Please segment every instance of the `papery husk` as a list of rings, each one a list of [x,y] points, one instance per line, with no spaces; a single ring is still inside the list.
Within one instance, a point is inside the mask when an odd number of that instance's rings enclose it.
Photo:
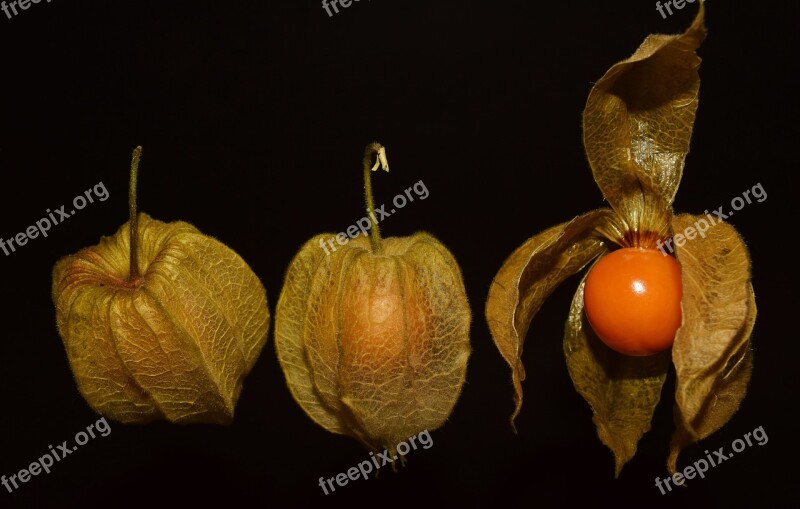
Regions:
[[[668,463],[671,472],[675,472],[678,455],[685,446],[706,437],[724,425],[736,411],[745,395],[752,370],[752,355],[750,340],[757,313],[754,294],[750,280],[750,259],[745,243],[732,226],[718,219],[682,214],[674,219],[675,232],[682,232],[702,220],[709,224],[714,221],[703,234],[685,240],[684,245],[675,247],[681,267],[683,284],[682,312],[683,323],[676,336],[671,352],[677,376],[675,395],[675,412],[676,431],[673,437]]]
[[[382,255],[373,254],[367,237],[359,236],[327,255],[320,244],[335,234],[318,234],[304,245],[290,264],[276,311],[276,351],[292,395],[309,417],[328,431],[353,436],[370,449],[392,448],[415,433],[440,427],[451,413],[465,380],[468,357],[471,314],[460,270],[455,259],[441,243],[429,234],[418,233],[408,237],[382,239]]]
[[[612,66],[592,88],[583,113],[584,145],[594,178],[606,199],[624,224],[627,237],[625,245],[642,245],[653,248],[652,242],[670,237],[671,205],[679,185],[690,142],[697,107],[700,81],[698,71],[701,59],[694,53],[705,37],[704,7],[701,1],[697,16],[687,31],[679,35],[649,35],[631,57]]]
[[[113,236],[102,238],[99,244],[63,258],[54,266],[52,291],[58,329],[80,392],[92,408],[103,416],[125,423],[142,423],[162,419],[179,423],[203,422],[225,424],[231,422],[244,378],[254,365],[267,338],[269,315],[265,291],[260,281],[240,256],[216,239],[202,234],[193,226],[184,222],[163,223],[139,213],[138,278],[129,281],[130,262],[129,223],[124,224]]]
[[[583,294],[586,276],[585,275],[573,299],[565,329],[563,346],[568,369],[576,389],[591,407],[599,438],[612,451],[615,461],[615,477],[619,476],[623,467],[635,454],[639,439],[650,429],[653,414],[660,399],[663,384],[666,378],[670,361],[669,351],[645,357],[623,355],[607,347],[597,336],[591,327],[584,312]]]
[[[512,426],[522,406],[523,394],[521,383],[526,377],[522,361],[523,347],[530,323],[544,301],[561,282],[580,271],[593,259],[608,251],[607,244],[598,233],[598,229],[610,228],[612,212],[608,209],[601,209],[577,217],[570,221],[551,228],[529,239],[512,253],[495,276],[488,294],[485,313],[493,339],[502,356],[512,369],[512,381],[515,392],[514,398],[515,406],[511,419]]]

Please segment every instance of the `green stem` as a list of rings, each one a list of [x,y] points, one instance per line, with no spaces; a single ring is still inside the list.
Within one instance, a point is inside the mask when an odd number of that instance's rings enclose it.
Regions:
[[[380,167],[388,172],[389,168],[384,147],[377,142],[373,142],[366,147],[363,160],[364,182],[365,194],[367,213],[371,223],[371,233],[370,238],[372,250],[374,254],[382,254],[383,250],[379,228],[375,216],[371,177],[371,171],[375,171]],[[375,155],[376,159],[374,164],[372,164],[372,156]]]
[[[137,146],[133,152],[131,164],[129,191],[129,212],[130,252],[130,271],[128,281],[132,282],[139,278],[138,255],[138,226],[137,203],[137,196],[138,168],[142,153],[142,146]]]

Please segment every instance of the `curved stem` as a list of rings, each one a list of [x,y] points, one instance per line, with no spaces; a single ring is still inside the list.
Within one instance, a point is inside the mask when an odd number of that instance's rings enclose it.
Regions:
[[[371,233],[370,238],[372,250],[374,254],[382,254],[382,245],[379,228],[377,222],[374,211],[374,204],[371,179],[371,171],[375,171],[380,167],[388,172],[389,168],[384,147],[377,142],[373,142],[366,147],[363,162],[365,197],[368,217],[371,223]],[[374,165],[372,163],[372,156],[375,155],[376,159]]]
[[[137,203],[137,197],[136,193],[137,189],[139,163],[141,158],[142,150],[142,146],[137,146],[133,152],[131,164],[129,190],[129,212],[130,252],[130,268],[128,281],[132,282],[139,278],[138,255],[138,226]]]

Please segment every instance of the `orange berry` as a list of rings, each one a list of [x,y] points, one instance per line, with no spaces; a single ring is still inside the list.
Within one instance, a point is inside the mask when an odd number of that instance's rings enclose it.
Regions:
[[[592,267],[587,277],[584,290],[584,308],[591,326],[605,344],[619,353],[635,356],[651,355],[667,349],[672,345],[677,330],[681,324],[681,309],[682,287],[680,266],[674,257],[665,255],[658,250],[636,247],[618,249],[603,257]]]

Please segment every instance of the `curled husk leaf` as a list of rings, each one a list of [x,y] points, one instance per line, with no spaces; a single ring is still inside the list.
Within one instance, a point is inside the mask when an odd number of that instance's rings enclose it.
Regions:
[[[671,236],[671,206],[680,182],[692,132],[698,101],[700,60],[695,51],[705,37],[704,8],[702,2],[696,19],[685,33],[678,35],[650,34],[631,57],[612,66],[591,90],[583,114],[584,145],[594,178],[622,225],[620,229],[609,229],[608,236],[622,245],[654,246],[653,241]]]
[[[570,221],[551,228],[529,239],[507,259],[493,280],[486,303],[485,314],[496,346],[512,370],[512,381],[515,391],[515,408],[511,418],[512,425],[522,406],[523,394],[521,383],[525,378],[525,371],[521,360],[525,338],[532,319],[539,310],[542,304],[559,284],[585,267],[591,260],[608,251],[606,244],[594,230],[607,222],[612,211],[601,209],[578,217]]]
[[[55,304],[57,325],[79,390],[91,407],[100,414],[125,423],[154,421],[228,423],[232,420],[243,379],[253,366],[267,338],[269,316],[265,290],[256,275],[234,251],[185,222],[162,223],[141,212],[138,216],[138,277],[129,281],[130,258],[129,223],[124,224],[114,236],[102,238],[98,245],[86,248],[57,262],[53,271],[52,297]]]
[[[683,325],[677,332],[672,352],[677,378],[675,396],[675,413],[676,431],[673,437],[668,464],[670,470],[675,473],[678,454],[687,445],[707,437],[726,423],[738,408],[745,395],[752,368],[752,356],[750,338],[756,317],[754,293],[750,281],[750,261],[746,245],[733,227],[720,220],[702,236],[698,236],[675,249],[681,265],[684,295],[682,301]],[[708,221],[708,217],[683,214],[675,218],[674,225],[675,231],[682,231],[701,220]]]
[[[373,450],[392,447],[416,433],[440,427],[452,411],[464,382],[469,352],[469,330],[471,315],[460,270],[455,259],[439,241],[424,232],[407,237],[382,239],[382,254],[374,254],[366,237],[360,235],[327,255],[320,245],[334,234],[320,234],[307,242],[291,262],[276,309],[275,342],[278,357],[292,395],[309,417],[329,431],[354,437]]]

